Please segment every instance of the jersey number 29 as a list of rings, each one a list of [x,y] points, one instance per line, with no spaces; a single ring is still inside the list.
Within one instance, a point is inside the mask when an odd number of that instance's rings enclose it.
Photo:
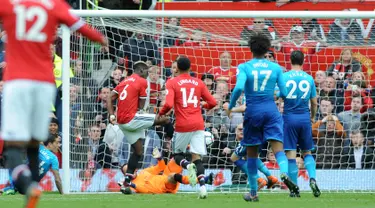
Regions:
[[[44,8],[37,6],[32,6],[27,8],[23,5],[17,5],[14,7],[14,11],[16,15],[16,38],[17,40],[34,42],[45,42],[48,36],[44,33],[42,31],[46,25],[48,18],[47,12],[46,12]],[[27,30],[26,29],[27,22],[34,21],[32,20],[36,19],[32,26]]]
[[[301,97],[301,99],[305,99],[307,96],[310,89],[310,83],[306,80],[301,80],[303,81],[299,82],[298,87],[299,90],[304,93]],[[292,87],[288,94],[286,98],[289,99],[296,99],[297,97],[297,95],[294,95],[295,92],[297,88],[297,84],[296,81],[292,80],[288,80],[286,83],[286,87],[290,87],[288,86],[292,85]]]

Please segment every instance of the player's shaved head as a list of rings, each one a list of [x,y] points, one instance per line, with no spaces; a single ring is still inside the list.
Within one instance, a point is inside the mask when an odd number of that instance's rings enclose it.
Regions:
[[[179,57],[177,60],[177,67],[179,71],[184,72],[188,72],[190,69],[191,64],[190,60],[186,57]]]
[[[296,50],[292,52],[290,58],[291,64],[293,65],[297,65],[302,66],[304,61],[304,55],[300,50]]]
[[[267,36],[261,34],[257,34],[257,35],[252,36],[248,43],[248,45],[255,58],[263,58],[266,53],[268,52],[270,47],[271,47],[271,43]]]
[[[147,64],[148,63],[146,63],[142,61],[139,61],[133,64],[133,69],[134,73],[135,73],[144,78],[146,78],[147,77],[148,69],[149,68]]]

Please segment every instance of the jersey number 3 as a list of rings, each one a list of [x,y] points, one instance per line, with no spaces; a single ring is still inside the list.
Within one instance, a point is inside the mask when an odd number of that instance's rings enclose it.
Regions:
[[[16,38],[17,40],[34,42],[45,42],[48,36],[44,33],[42,31],[46,25],[48,18],[47,12],[46,12],[44,8],[37,6],[30,6],[32,7],[27,8],[23,5],[17,5],[14,7],[14,11],[16,15]],[[34,21],[32,20],[36,19],[32,26],[27,30],[26,29],[27,22]]]
[[[187,92],[186,88],[181,88],[183,104],[183,107],[187,107],[189,103],[190,104],[194,104],[194,107],[197,107],[198,103],[198,101],[197,96],[194,95],[195,89],[196,88],[190,88],[190,92],[188,96],[187,97]]]

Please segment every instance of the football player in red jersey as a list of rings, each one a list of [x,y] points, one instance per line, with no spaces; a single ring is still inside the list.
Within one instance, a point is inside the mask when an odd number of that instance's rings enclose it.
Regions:
[[[169,80],[166,84],[166,101],[163,107],[159,113],[160,116],[164,115],[174,107],[176,120],[175,129],[175,134],[172,140],[172,147],[176,163],[189,171],[189,180],[191,185],[196,185],[197,177],[200,185],[200,198],[207,198],[207,192],[204,179],[204,168],[201,159],[201,155],[206,155],[206,148],[204,132],[204,123],[201,111],[201,99],[205,100],[203,107],[207,109],[211,109],[216,106],[217,102],[211,94],[204,83],[200,79],[192,77],[189,74],[191,64],[189,58],[180,56],[177,61],[178,76]],[[190,144],[190,151],[192,154],[192,164],[185,159],[184,154],[189,144]]]
[[[27,207],[35,207],[41,193],[36,182],[39,177],[39,163],[38,158],[39,142],[47,139],[50,120],[50,106],[54,101],[56,91],[50,47],[56,35],[56,29],[59,24],[66,24],[71,30],[79,32],[91,40],[107,46],[107,40],[102,34],[86,25],[84,21],[70,13],[70,6],[63,0],[2,0],[0,10],[0,21],[3,21],[3,26],[7,35],[6,54],[7,67],[4,72],[4,82],[2,113],[2,137],[6,142],[7,146],[5,154],[7,167],[13,170],[12,175],[15,185],[19,192],[27,196]],[[23,164],[22,151],[27,148],[28,166]]]
[[[146,63],[142,61],[139,61],[133,64],[133,70],[131,75],[126,78],[119,84],[115,88],[111,93],[107,100],[108,102],[108,110],[110,117],[110,122],[113,123],[116,121],[116,116],[114,115],[113,102],[114,100],[118,100],[117,105],[117,122],[125,137],[134,150],[128,161],[127,168],[122,167],[121,169],[125,175],[124,186],[127,186],[130,182],[141,158],[143,153],[143,142],[141,139],[145,138],[145,129],[146,129],[154,125],[161,125],[169,122],[169,117],[159,116],[152,114],[145,113],[145,104],[147,96],[147,90],[148,86],[146,78],[148,73],[148,67]]]

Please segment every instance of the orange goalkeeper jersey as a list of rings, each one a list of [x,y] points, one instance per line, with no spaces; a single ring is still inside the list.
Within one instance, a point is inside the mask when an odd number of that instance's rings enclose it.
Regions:
[[[179,187],[179,183],[174,184],[168,182],[168,176],[175,173],[182,173],[182,168],[176,164],[173,158],[166,166],[163,160],[158,161],[158,164],[142,170],[132,182],[136,185],[136,189],[133,189],[138,193],[148,193],[153,194],[172,193],[176,193]],[[159,173],[163,172],[163,174]]]

